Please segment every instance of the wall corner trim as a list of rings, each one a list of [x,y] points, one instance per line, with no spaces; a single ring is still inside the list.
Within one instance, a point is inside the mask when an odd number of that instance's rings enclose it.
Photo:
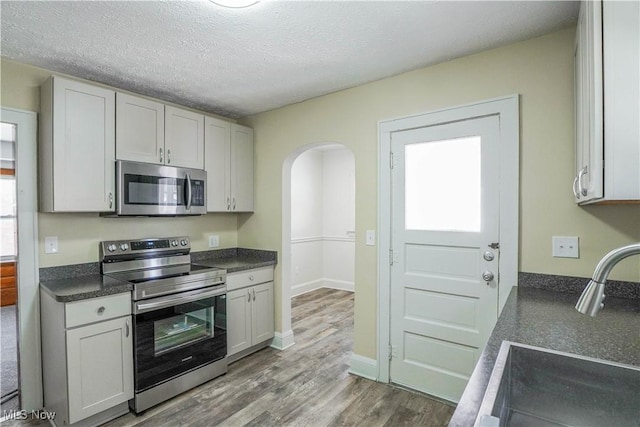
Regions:
[[[372,380],[377,381],[378,373],[378,364],[376,360],[369,358],[353,353],[350,360],[350,366],[349,373],[355,375]]]
[[[294,339],[294,334],[292,330],[289,330],[283,333],[275,332],[274,337],[270,346],[271,347],[278,350],[284,350],[294,345],[295,344]]]

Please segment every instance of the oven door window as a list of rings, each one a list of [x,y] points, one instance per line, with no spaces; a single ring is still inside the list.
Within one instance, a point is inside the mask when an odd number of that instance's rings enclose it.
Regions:
[[[180,313],[170,318],[158,320],[154,322],[154,354],[157,355],[189,345],[205,339],[214,337],[214,328],[213,321],[214,315],[212,306],[207,308],[195,309],[184,313]]]

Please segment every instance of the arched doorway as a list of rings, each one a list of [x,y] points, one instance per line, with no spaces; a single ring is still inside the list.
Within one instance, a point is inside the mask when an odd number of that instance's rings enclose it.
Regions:
[[[352,151],[343,144],[324,142],[299,147],[286,158],[283,165],[282,236],[282,286],[281,299],[282,315],[281,334],[277,334],[273,346],[285,349],[294,343],[291,321],[291,297],[320,288],[332,288],[354,291],[355,249],[355,159]]]

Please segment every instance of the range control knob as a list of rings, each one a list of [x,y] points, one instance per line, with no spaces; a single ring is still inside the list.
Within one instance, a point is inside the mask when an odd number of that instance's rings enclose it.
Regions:
[[[109,252],[114,252],[117,248],[118,247],[114,244],[109,244],[107,248]]]
[[[126,251],[129,247],[127,243],[124,243],[120,245],[120,249],[123,251]]]
[[[188,244],[188,240],[184,239],[182,239],[181,242],[180,242],[182,246],[186,246]]]

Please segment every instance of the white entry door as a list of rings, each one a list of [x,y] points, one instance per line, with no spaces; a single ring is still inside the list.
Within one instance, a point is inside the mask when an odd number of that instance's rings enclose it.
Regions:
[[[499,217],[500,210],[499,159],[500,123],[497,115],[391,133],[392,163],[391,189],[392,199],[392,247],[390,328],[391,350],[390,381],[454,402],[458,401],[497,319],[498,311]]]

